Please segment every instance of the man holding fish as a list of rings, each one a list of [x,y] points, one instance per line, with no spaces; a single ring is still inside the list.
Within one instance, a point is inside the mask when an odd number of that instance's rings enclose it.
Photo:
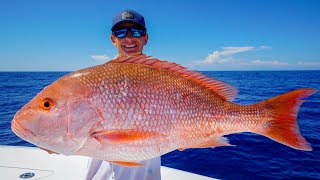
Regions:
[[[87,68],[73,72],[62,77],[45,88],[15,114],[12,124],[12,131],[23,139],[50,152],[54,152],[67,155],[79,155],[92,157],[86,179],[160,179],[160,156],[178,149],[182,150],[190,148],[210,148],[222,146],[232,146],[225,135],[243,132],[250,132],[262,135],[282,144],[298,150],[311,151],[312,147],[300,133],[297,121],[297,115],[300,107],[307,97],[313,94],[318,90],[311,88],[298,89],[251,105],[241,105],[231,102],[237,95],[237,89],[229,84],[188,69],[176,63],[163,61],[144,55],[142,51],[148,40],[144,19],[139,13],[127,9],[113,18],[111,41],[118,49],[118,57],[104,64]]]
[[[118,14],[113,18],[112,25],[112,33],[110,37],[113,44],[118,50],[118,57],[129,56],[133,56],[137,55],[142,54],[143,48],[147,43],[148,39],[148,35],[146,29],[144,18],[142,15],[132,10],[124,10]],[[160,168],[161,162],[160,157],[156,157],[156,158],[142,162],[145,165],[141,167],[128,167],[114,164],[104,161],[92,158],[89,163],[89,170],[86,179],[95,179],[97,180],[104,179],[102,180],[115,178],[117,180],[128,180],[132,179],[143,180],[141,179],[156,180],[161,179],[160,172]]]

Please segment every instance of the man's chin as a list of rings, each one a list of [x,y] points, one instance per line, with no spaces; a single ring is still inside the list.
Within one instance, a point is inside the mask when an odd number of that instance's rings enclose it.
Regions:
[[[138,55],[143,53],[140,51],[134,50],[136,51],[125,51],[124,55],[127,56],[133,56]]]

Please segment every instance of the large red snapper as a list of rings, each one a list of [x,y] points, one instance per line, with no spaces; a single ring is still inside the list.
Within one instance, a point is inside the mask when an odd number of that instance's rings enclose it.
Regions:
[[[253,105],[238,105],[228,101],[236,96],[237,92],[236,88],[215,79],[209,78],[195,71],[191,71],[176,64],[151,58],[144,55],[135,57],[119,58],[104,64],[77,71],[62,77],[47,87],[20,110],[16,114],[12,122],[12,130],[20,137],[31,143],[54,152],[70,155],[74,154],[88,156],[124,165],[132,166],[139,165],[136,162],[156,157],[177,149],[214,147],[230,145],[224,135],[242,132],[252,132],[266,136],[278,142],[296,149],[309,151],[313,149],[300,134],[296,119],[298,110],[304,99],[314,93],[315,89],[309,88],[296,90]]]

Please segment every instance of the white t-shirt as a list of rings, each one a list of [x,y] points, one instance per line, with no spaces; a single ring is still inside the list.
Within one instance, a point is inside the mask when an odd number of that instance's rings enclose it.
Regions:
[[[108,162],[91,158],[88,163],[88,170],[86,178],[86,180],[159,180],[161,179],[161,175],[160,170],[161,162],[160,157],[158,157],[153,159],[140,162],[138,162],[144,164],[144,166],[138,167],[128,167],[116,165]]]

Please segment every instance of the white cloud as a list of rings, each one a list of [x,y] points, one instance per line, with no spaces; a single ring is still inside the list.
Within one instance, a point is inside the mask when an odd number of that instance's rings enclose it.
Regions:
[[[221,55],[225,55],[226,56],[231,55],[242,52],[250,51],[256,48],[252,46],[245,46],[243,47],[224,47],[222,52],[221,50]]]
[[[108,56],[104,55],[93,55],[90,57],[96,61],[102,62],[106,62],[112,59]]]
[[[272,49],[270,48],[272,47],[263,45],[258,47],[261,49]]]
[[[279,68],[286,69],[294,67],[293,64],[280,60],[267,60],[247,58],[241,57],[241,58],[234,56],[244,52],[248,52],[257,51],[270,49],[273,47],[263,45],[261,46],[251,46],[235,47],[229,46],[231,47],[224,47],[219,51],[217,50],[207,56],[204,60],[200,61],[193,61],[190,67],[194,68],[205,69],[220,69],[218,70],[225,69],[253,69],[251,68],[258,69]],[[304,62],[299,62],[300,66],[315,65],[320,65],[320,63]],[[253,55],[256,56],[258,55]]]
[[[205,60],[201,61],[194,61],[193,63],[197,65],[206,65],[216,63],[224,63],[228,62],[228,58],[230,62],[230,60],[232,55],[243,52],[250,51],[254,50],[256,48],[252,46],[246,46],[242,47],[224,47],[223,46],[222,51],[215,51],[211,54],[208,54],[208,55]]]
[[[304,66],[320,66],[320,62],[303,62],[301,61],[297,63],[297,65]]]

